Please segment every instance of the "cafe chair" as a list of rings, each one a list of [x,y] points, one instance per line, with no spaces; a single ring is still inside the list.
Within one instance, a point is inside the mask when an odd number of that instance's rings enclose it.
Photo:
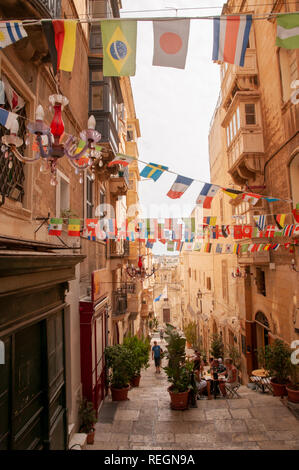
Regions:
[[[228,387],[225,383],[225,387],[227,394],[227,398],[231,399],[234,398],[241,398],[241,397],[238,393],[238,391],[240,387],[240,382],[233,387]]]

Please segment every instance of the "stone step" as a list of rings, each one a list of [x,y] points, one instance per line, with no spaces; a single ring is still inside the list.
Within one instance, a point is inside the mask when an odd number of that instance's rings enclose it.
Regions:
[[[87,434],[85,433],[74,433],[69,444],[69,450],[82,450],[86,448],[87,440]]]

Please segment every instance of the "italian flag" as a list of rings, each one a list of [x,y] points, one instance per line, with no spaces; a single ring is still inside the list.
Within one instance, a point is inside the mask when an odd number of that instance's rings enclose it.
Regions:
[[[285,14],[277,16],[277,30],[276,45],[288,49],[295,49],[299,48],[299,14],[297,13],[295,14]]]
[[[68,230],[68,235],[70,236],[74,236],[79,237],[80,235],[80,219],[69,219]]]
[[[62,218],[51,218],[48,230],[48,233],[49,235],[60,236],[62,231],[62,225],[63,221]]]

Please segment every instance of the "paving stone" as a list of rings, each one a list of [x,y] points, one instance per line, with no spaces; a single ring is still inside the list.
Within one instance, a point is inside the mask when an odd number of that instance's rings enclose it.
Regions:
[[[232,419],[232,417],[230,413],[227,409],[215,409],[217,410],[212,409],[211,410],[207,410],[205,411],[207,420],[226,419]]]
[[[297,438],[299,438],[299,433],[297,433],[293,431],[287,431],[282,430],[278,431],[267,431],[267,433],[269,440],[287,441],[294,440]]]
[[[266,431],[266,427],[264,423],[261,421],[255,418],[251,418],[249,419],[245,419],[245,422],[247,427],[249,431],[253,432]]]
[[[284,441],[264,441],[260,442],[258,441],[257,443],[262,450],[291,450],[292,448],[289,443],[287,443]]]
[[[204,432],[211,432],[215,431],[214,424],[213,422],[209,421],[203,421],[199,422],[189,421],[188,424],[189,428],[189,432],[193,434],[193,433],[196,434]]]
[[[112,426],[111,432],[116,433],[130,433],[132,430],[133,425],[133,421],[121,420],[115,420]]]
[[[132,433],[137,434],[144,434],[146,435],[153,434],[153,428],[154,428],[152,420],[148,421],[140,421],[134,422],[133,426]]]
[[[188,442],[186,443],[191,443],[195,440],[197,435],[184,433],[179,433],[175,434],[175,442],[179,443]],[[178,429],[179,431],[179,428]]]
[[[133,421],[138,419],[139,415],[139,411],[137,410],[128,410],[118,409],[115,415],[115,419],[118,420],[124,420]]]
[[[269,417],[262,418],[262,422],[266,429],[270,431],[281,430],[292,430],[296,431],[296,429],[299,433],[299,421],[297,421],[294,417],[290,415],[290,416],[286,418],[282,418],[278,419]]]
[[[156,435],[156,439],[157,443],[161,444],[166,442],[169,443],[174,443],[175,441],[175,437],[174,433],[161,433]]]
[[[207,410],[213,409],[211,410],[220,409],[228,409],[228,400],[222,399],[215,399],[217,400],[211,399],[213,400],[198,400],[198,408],[201,409]]]
[[[110,435],[110,442],[114,443],[116,445],[128,442],[129,440],[129,434],[127,433],[122,432],[114,433],[112,432]]]
[[[179,431],[182,433],[190,433],[189,430],[189,425],[187,422],[171,421],[160,421],[155,423],[155,432],[156,434],[164,432],[175,432]]]
[[[251,412],[247,409],[231,409],[230,411],[234,419],[241,419],[250,418],[253,416],[249,413]]]
[[[232,441],[235,442],[250,442],[265,441],[270,440],[265,432],[250,432],[248,433],[233,433],[232,436]]]
[[[240,398],[242,399],[232,399],[227,401],[228,404],[230,409],[234,409],[249,408],[251,405],[250,400],[245,398]]]
[[[96,432],[95,435],[95,439],[94,437],[95,442],[109,442],[110,440],[111,433],[109,432],[104,433],[102,432]]]
[[[94,442],[94,444],[92,445],[88,445],[86,446],[86,450],[118,450],[119,448],[120,447],[116,444],[101,442],[103,443],[98,442]]]
[[[182,417],[184,422],[185,421],[192,421],[196,420],[201,421],[206,421],[206,416],[204,410],[202,410],[195,408],[196,409],[192,409],[184,411]]]
[[[279,418],[288,417],[292,414],[290,412],[287,408],[283,407],[269,406],[264,406],[262,410],[258,407],[254,407],[250,409],[252,416],[256,418],[261,419],[261,414],[263,418]]]
[[[215,420],[213,424],[214,426],[215,431],[220,432],[247,432],[248,430],[244,420],[235,419],[227,420],[223,419],[225,420]]]
[[[113,424],[114,423],[103,423],[100,422],[96,423],[94,427],[95,427],[96,432],[102,433],[106,432],[110,432],[112,430]]]

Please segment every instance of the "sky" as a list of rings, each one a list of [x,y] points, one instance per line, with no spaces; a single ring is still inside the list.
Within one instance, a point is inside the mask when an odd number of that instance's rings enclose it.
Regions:
[[[138,22],[137,43],[136,74],[131,80],[137,117],[140,121],[141,137],[138,141],[139,158],[146,162],[152,162],[168,166],[170,170],[191,178],[196,178],[209,182],[208,136],[210,123],[217,102],[220,86],[220,74],[219,65],[212,63],[213,31],[213,20],[192,20],[190,24],[190,33],[186,66],[184,70],[166,67],[152,66],[153,46],[152,22]],[[173,200],[166,196],[176,177],[175,175],[164,173],[157,182],[150,180],[140,182],[139,191],[143,217],[188,217],[195,205],[195,201],[202,187],[202,183],[194,182],[179,200]],[[122,0],[121,17],[145,17],[176,16],[176,12],[166,7],[182,8],[214,6],[220,8],[178,11],[177,16],[195,16],[220,15],[222,8],[223,0]],[[156,243],[154,252],[159,253],[164,252],[160,243]],[[164,9],[164,11],[144,12],[144,10]],[[139,10],[129,14],[128,10]],[[140,164],[140,172],[144,165]]]

